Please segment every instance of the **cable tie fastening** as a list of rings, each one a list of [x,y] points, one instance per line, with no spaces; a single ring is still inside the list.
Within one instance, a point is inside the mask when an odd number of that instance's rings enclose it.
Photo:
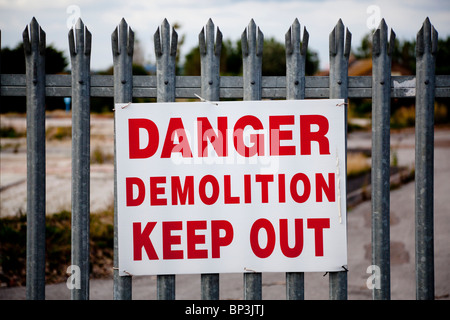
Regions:
[[[216,106],[218,106],[218,103],[212,102],[203,98],[198,95],[194,93],[195,96],[199,99],[200,99],[201,102],[207,102],[212,104]]]
[[[130,102],[126,104],[121,107],[121,109],[123,109],[129,106],[132,102]],[[112,111],[115,111],[115,108],[113,108]]]

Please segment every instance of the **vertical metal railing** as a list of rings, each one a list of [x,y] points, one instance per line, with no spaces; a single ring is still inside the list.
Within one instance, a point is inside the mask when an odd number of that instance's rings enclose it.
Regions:
[[[34,17],[23,33],[23,40],[26,64],[27,106],[27,226],[27,262],[26,295],[27,299],[45,299],[45,192],[46,183],[45,138],[45,60],[46,39],[45,34]]]
[[[89,299],[89,241],[90,219],[90,66],[91,44],[91,34],[80,18],[75,25],[69,32],[69,48],[72,70],[72,227],[72,265],[78,266],[80,271],[80,288],[73,288],[71,291],[71,296],[73,300],[85,300]]]
[[[264,36],[260,29],[256,27],[254,20],[252,19],[247,27],[244,31],[241,37],[243,64],[243,97],[244,101],[257,100],[261,100],[262,94],[262,60]],[[250,273],[244,273],[244,299],[249,300],[262,300],[262,273],[256,272],[252,272]]]
[[[211,19],[207,23],[205,33],[205,28],[202,29],[199,35],[199,45],[201,64],[201,98],[211,101],[220,101],[220,60],[222,44],[222,34],[217,27],[216,40],[214,43],[214,24]],[[201,274],[201,298],[204,300],[219,300],[219,274]]]
[[[303,33],[303,39],[301,42],[300,31],[300,24],[297,18],[294,22],[285,35],[286,59],[286,99],[291,100],[305,98],[305,68],[309,34],[305,27]],[[304,272],[286,272],[286,298],[289,300],[304,300]]]
[[[178,36],[174,28],[171,29],[167,20],[165,19],[154,35],[155,52],[157,67],[157,102],[174,102],[176,95],[176,88],[175,84],[176,78],[175,74],[176,68],[176,59]],[[157,298],[161,300],[175,300],[175,275],[157,275]]]
[[[125,103],[132,102],[133,79],[132,70],[132,66],[134,43],[134,33],[123,18],[119,25],[114,31],[111,36],[114,74],[114,103]],[[132,276],[119,276],[118,264],[119,260],[118,241],[118,227],[117,204],[117,169],[115,160],[114,164],[114,266],[113,275],[114,279],[113,288],[113,298],[119,300],[131,300],[132,296]],[[114,145],[114,159],[116,159],[116,146]],[[115,135],[115,123],[114,125],[114,137]],[[116,144],[116,138],[113,143]]]
[[[434,109],[435,87],[435,64],[438,34],[427,18],[417,35],[416,54],[416,99],[415,164],[415,222],[416,252],[415,256],[416,270],[416,299],[434,299],[434,202],[433,198],[434,192]]]
[[[45,34],[34,17],[23,33],[26,67],[27,131],[27,299],[45,299],[45,53]],[[433,194],[435,64],[437,48],[437,33],[427,17],[417,35],[416,58],[416,183],[416,299],[434,299],[434,267]],[[90,139],[90,65],[91,35],[80,19],[69,33],[69,48],[72,70],[72,263],[80,268],[81,289],[72,289],[72,299],[89,299],[89,229]],[[389,125],[390,101],[392,86],[390,77],[391,57],[395,36],[392,31],[388,45],[387,26],[383,20],[373,37],[373,61],[372,94],[373,103],[372,192],[373,233],[372,237],[373,257],[372,263],[381,267],[381,289],[373,292],[373,299],[390,299],[389,226]],[[177,35],[165,19],[154,35],[157,66],[157,102],[175,102],[176,93],[175,72],[177,45]],[[111,36],[114,65],[114,99],[116,103],[131,102],[133,95],[132,63],[134,34],[123,19]],[[220,57],[222,34],[218,29],[214,43],[214,25],[210,19],[198,37],[201,60],[201,97],[214,102],[220,99]],[[263,35],[252,19],[242,35],[243,71],[243,100],[260,100],[262,96],[262,65]],[[305,70],[306,53],[309,36],[305,28],[302,43],[300,39],[300,25],[296,19],[286,34],[286,99],[303,99],[305,95]],[[329,98],[348,98],[348,61],[351,43],[351,35],[340,19],[330,36],[330,57]],[[244,299],[262,299],[262,273],[244,273]],[[330,272],[330,299],[347,299],[347,272]],[[303,273],[286,273],[286,294],[288,299],[304,299]],[[157,283],[157,299],[175,299],[175,275],[159,275]],[[219,274],[202,275],[202,299],[219,299]],[[119,277],[118,272],[114,271],[114,299],[132,299],[131,277]],[[114,266],[118,263],[117,232],[115,228],[115,249]]]
[[[390,110],[391,88],[391,58],[394,47],[395,33],[391,30],[390,40],[388,44],[388,28],[383,18],[378,28],[373,35],[372,76],[372,165],[371,173],[372,175],[371,181],[372,199],[372,264],[380,267],[380,288],[373,288],[373,299],[382,300],[390,299]]]
[[[351,46],[351,34],[348,29],[345,28],[341,18],[330,34],[329,39],[330,67],[329,83],[330,89],[329,99],[344,99],[346,104],[348,99],[348,62]],[[329,272],[329,296],[330,300],[343,300],[347,299],[347,271],[340,271],[338,272]],[[345,113],[345,127],[347,127],[347,110]],[[346,154],[344,160],[346,163]],[[347,145],[345,147],[347,151]],[[345,177],[347,174],[345,171]],[[345,168],[347,167],[345,163]]]

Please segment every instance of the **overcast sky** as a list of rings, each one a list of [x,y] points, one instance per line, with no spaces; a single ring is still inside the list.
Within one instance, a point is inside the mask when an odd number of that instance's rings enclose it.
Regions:
[[[328,68],[328,36],[340,17],[352,34],[352,49],[358,47],[363,36],[369,32],[374,23],[378,23],[380,17],[385,19],[388,26],[394,30],[398,39],[413,40],[426,17],[429,17],[439,34],[439,38],[447,38],[450,34],[450,0],[347,0],[343,1],[258,0],[97,0],[0,0],[0,23],[2,47],[14,47],[21,41],[24,28],[34,16],[46,33],[47,43],[68,54],[67,26],[78,13],[91,32],[93,39],[92,45],[91,66],[92,70],[102,70],[112,65],[111,34],[123,16],[133,29],[142,46],[146,62],[155,63],[153,35],[165,17],[172,24],[177,23],[182,26],[177,30],[179,37],[185,34],[185,43],[182,48],[182,55],[198,44],[198,34],[210,17],[221,30],[225,39],[238,40],[252,17],[260,28],[266,38],[274,37],[283,43],[285,34],[295,18],[299,19],[301,25],[306,27],[310,35],[309,48],[318,52],[322,68]]]

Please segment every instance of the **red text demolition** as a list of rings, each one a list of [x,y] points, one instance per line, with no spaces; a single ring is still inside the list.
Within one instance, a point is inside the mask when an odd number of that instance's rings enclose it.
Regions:
[[[232,175],[225,175],[219,178],[213,175],[206,175],[200,178],[192,176],[154,176],[145,181],[138,177],[126,177],[126,205],[130,207],[143,205],[158,206],[194,205],[202,203],[206,205],[212,205],[216,203],[232,204],[269,203],[269,198],[278,203],[285,203],[291,199],[297,203],[304,203],[310,199],[316,202],[336,202],[335,173],[317,173],[309,175],[302,173],[297,173],[291,176],[284,174],[257,174],[253,175],[247,174],[243,175],[241,193],[232,188]],[[269,191],[275,192],[273,196]]]
[[[155,222],[147,222],[144,227],[140,222],[133,222],[133,261],[143,260],[143,250],[146,254],[145,259],[151,260],[194,259],[220,258],[222,248],[230,245],[234,238],[234,230],[232,224],[225,220],[212,220],[208,223],[205,219],[196,221],[165,221],[161,223]],[[294,234],[289,235],[288,228],[288,219],[281,219],[274,225],[268,219],[258,219],[252,225],[250,231],[250,246],[253,253],[259,258],[263,259],[271,256],[278,243],[283,255],[288,258],[295,258],[301,255],[304,247],[304,219],[294,219]],[[314,245],[316,257],[324,256],[324,229],[330,229],[330,218],[307,218],[305,223],[307,232],[314,232]],[[161,228],[162,239],[154,239],[154,243],[162,247],[158,247],[159,255],[152,242],[151,234],[155,228]],[[263,245],[259,239],[259,232],[266,232],[267,239]],[[186,250],[180,249],[181,243],[186,243]],[[210,233],[210,243],[206,239],[206,233]],[[295,239],[294,244],[289,244],[289,238]],[[185,238],[179,233],[186,229]],[[277,239],[275,228],[279,230],[279,239]],[[196,246],[201,246],[201,249]]]
[[[232,142],[228,141],[227,131],[229,126],[228,117],[217,117],[217,129],[213,129],[212,125],[207,117],[198,117],[196,124],[196,149],[191,144],[181,118],[170,118],[164,138],[162,145],[160,145],[160,132],[157,125],[150,119],[140,118],[128,120],[129,146],[129,159],[143,159],[158,156],[162,158],[171,158],[173,153],[180,154],[185,158],[192,158],[194,153],[199,157],[209,157],[208,147],[210,143],[218,157],[229,157],[229,144],[241,157],[264,156],[282,156],[311,155],[313,143],[318,145],[320,155],[330,155],[329,141],[326,135],[329,129],[329,123],[327,117],[320,115],[300,115],[298,119],[293,115],[277,115],[269,116],[269,123],[266,129],[258,117],[251,115],[245,115],[237,120],[232,129]],[[254,130],[249,136],[247,143],[244,138],[246,129]],[[293,135],[295,125],[299,126],[299,138]],[[148,143],[142,142],[141,135],[148,135]],[[265,150],[266,139],[268,139],[269,150]],[[265,128],[268,134],[263,133]],[[297,145],[294,141],[300,141]]]

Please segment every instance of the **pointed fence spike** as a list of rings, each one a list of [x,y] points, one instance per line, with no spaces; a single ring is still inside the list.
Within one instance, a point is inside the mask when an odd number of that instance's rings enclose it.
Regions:
[[[285,44],[286,52],[288,55],[292,55],[293,51],[292,36],[292,27],[290,27],[286,33],[285,36]]]
[[[127,49],[127,53],[129,56],[133,56],[134,48],[134,44],[135,34],[133,30],[129,27],[128,32],[128,38]]]
[[[199,34],[199,47],[200,55],[206,55],[206,46],[205,35],[204,26]]]
[[[41,55],[45,55],[46,47],[46,34],[40,26],[39,29],[39,51]]]
[[[389,44],[388,52],[389,56],[393,57],[392,56],[393,52],[395,48],[395,43],[396,35],[392,28],[391,30]]]
[[[296,19],[292,25],[292,39],[294,43],[296,43],[300,44],[301,40],[300,35],[301,31],[301,27],[300,24],[297,19]],[[300,48],[295,45],[294,49],[298,50],[296,49]]]
[[[438,33],[436,29],[432,25],[432,51],[431,51],[434,56],[437,52],[438,48]]]
[[[248,44],[247,29],[244,29],[244,30],[241,36],[241,42],[242,52],[244,56],[247,56],[249,53],[248,48]]]
[[[219,57],[221,55],[222,45],[223,36],[221,31],[220,31],[219,27],[217,27],[216,38],[216,44],[214,53],[216,54],[214,55]]]
[[[29,32],[28,25],[27,25],[24,30],[22,35],[23,37],[23,43],[25,54],[27,55],[31,54],[31,45],[29,37]]]
[[[154,35],[154,39],[155,53],[157,57],[161,56],[162,54],[161,40],[160,35],[160,28],[158,27]]]
[[[68,35],[69,41],[69,51],[71,56],[76,55],[77,53],[76,47],[75,44],[75,39],[74,28],[71,28],[69,31]]]
[[[416,54],[417,56],[421,56],[424,52],[424,28],[423,25],[419,31],[418,31],[416,39]]]
[[[174,28],[172,28],[172,35],[170,51],[170,55],[172,56],[176,56],[177,51],[178,35]]]
[[[308,47],[309,39],[309,34],[306,28],[307,27],[304,27],[302,43],[301,44],[301,55],[306,56],[307,51]]]
[[[111,42],[113,55],[119,55],[120,53],[120,49],[118,43],[118,27],[116,27],[111,35]]]
[[[346,30],[345,44],[344,53],[344,57],[349,58],[351,51],[351,43],[352,35],[350,31],[349,31],[347,27]]]
[[[209,18],[207,24],[206,23],[207,28],[211,28],[214,29],[214,24],[211,18]]]
[[[329,37],[329,51],[330,55],[336,56],[335,55],[337,54],[336,45],[336,27],[334,27],[334,28],[330,34]]]
[[[84,50],[84,54],[87,56],[91,54],[91,53],[92,35],[90,31],[86,28],[85,29],[85,37]]]
[[[78,18],[78,19],[75,26],[76,29],[84,29],[84,24],[81,18]]]
[[[381,41],[380,37],[382,36],[380,34],[381,32],[379,28],[374,32],[372,42],[372,53],[377,56],[380,54],[381,50]]]
[[[258,33],[257,44],[257,48],[256,55],[258,56],[262,56],[263,52],[264,38],[264,36],[259,27],[258,28]]]

